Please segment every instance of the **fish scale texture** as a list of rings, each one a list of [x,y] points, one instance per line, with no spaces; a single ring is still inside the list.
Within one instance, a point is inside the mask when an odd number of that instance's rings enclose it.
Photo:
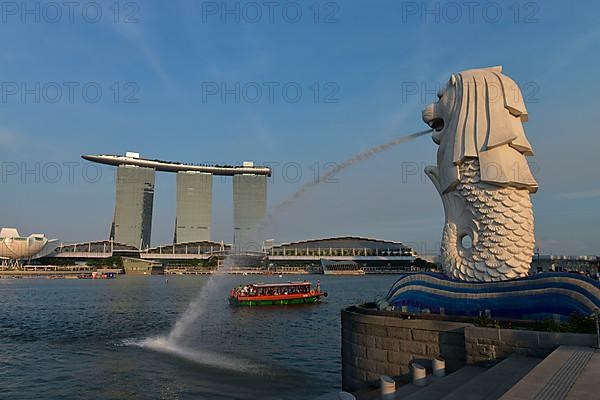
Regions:
[[[475,159],[468,159],[459,167],[460,181],[455,190],[464,200],[466,211],[472,215],[474,226],[472,244],[469,249],[463,248],[456,224],[448,220],[444,228],[441,252],[446,273],[454,278],[466,281],[502,281],[527,276],[534,251],[535,242],[533,210],[529,190],[512,187],[502,187],[480,181],[479,161]]]

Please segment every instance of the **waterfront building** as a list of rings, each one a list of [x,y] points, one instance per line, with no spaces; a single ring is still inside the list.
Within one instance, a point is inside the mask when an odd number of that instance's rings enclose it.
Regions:
[[[354,261],[333,261],[321,259],[321,267],[324,275],[364,275],[365,273],[364,269],[358,264]]]
[[[331,268],[338,269],[335,265],[353,265],[352,269],[366,273],[396,273],[404,271],[410,271],[417,257],[415,251],[410,247],[400,242],[389,241],[369,238],[348,236],[346,237],[335,237],[294,242],[274,245],[266,249],[271,267],[276,269],[302,266],[314,272],[324,272],[323,264],[327,270]]]
[[[146,248],[150,245],[152,221],[155,175],[155,169],[129,165],[121,165],[117,167],[116,186],[116,196],[114,216],[111,228],[110,239],[122,243],[141,248]]]
[[[22,261],[40,258],[53,251],[52,245],[57,240],[50,240],[43,234],[32,234],[27,237],[22,237],[16,228],[2,228],[0,231],[0,258],[3,268],[11,267],[20,267]]]
[[[39,261],[46,264],[72,265],[113,266],[120,268],[126,273],[128,269],[134,272],[141,271],[156,273],[158,264],[167,269],[175,270],[188,273],[209,272],[223,265],[223,261],[231,249],[231,245],[216,242],[204,241],[169,244],[141,250],[134,246],[109,240],[59,245],[51,254]]]
[[[122,257],[123,272],[129,275],[159,275],[164,273],[163,265],[155,261],[139,259],[138,258]]]
[[[571,272],[585,274],[589,275],[593,277],[597,277],[600,269],[600,257],[596,256],[576,256],[554,255],[535,255],[532,260],[531,273],[554,272]]]
[[[181,243],[211,240],[212,210],[212,176],[233,176],[234,228],[233,240],[237,251],[243,252],[251,250],[259,251],[262,240],[257,229],[264,220],[266,212],[267,178],[272,173],[270,168],[257,166],[253,162],[245,161],[241,166],[189,164],[141,158],[139,153],[128,152],[124,155],[85,155],[81,157],[89,161],[117,167],[115,211],[110,236],[111,240],[133,246],[143,250],[150,248],[155,175],[156,171],[177,173],[177,186],[176,217],[174,233],[174,243]]]
[[[242,174],[234,176],[233,181],[234,224],[234,247],[238,252],[259,251],[261,250],[263,239],[260,235],[259,229],[265,217],[267,205],[266,200],[267,180],[267,176]]]
[[[261,251],[238,252],[232,244],[205,240],[161,245],[141,250],[135,246],[110,240],[59,245],[51,254],[39,261],[51,264],[69,261],[80,264],[88,262],[96,263],[115,257],[127,257],[159,262],[167,268],[178,268],[182,270],[215,269],[223,266],[226,256],[234,266],[230,270],[238,269],[257,273],[269,271],[276,273],[374,274],[379,273],[397,273],[429,270],[433,271],[437,267],[435,258],[416,254],[411,247],[399,242],[348,236],[308,240],[274,245],[272,241],[264,242]],[[548,272],[570,272],[590,275],[597,279],[600,258],[596,256],[573,256],[542,255],[534,257],[531,273]]]
[[[105,241],[60,245],[51,256],[62,261],[70,260],[74,263],[101,263],[114,257],[126,257],[161,263],[167,269],[177,269],[182,271],[213,270],[223,266],[227,257],[229,272],[262,273],[266,272],[283,273],[351,273],[359,274],[371,273],[400,273],[414,270],[420,260],[412,248],[399,242],[357,237],[333,237],[324,239],[319,239],[273,245],[271,241],[267,247],[263,245],[260,251],[239,251],[234,244],[226,244],[222,242],[202,241],[169,244],[140,250],[136,246],[112,241]],[[53,261],[48,257],[45,261],[52,265]]]
[[[174,243],[182,243],[194,241],[209,241],[211,237],[212,203],[212,176],[210,173],[187,171],[179,171],[177,175],[176,224]]]

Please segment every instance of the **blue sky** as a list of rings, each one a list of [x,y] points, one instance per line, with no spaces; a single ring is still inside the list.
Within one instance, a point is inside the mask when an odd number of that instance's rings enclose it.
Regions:
[[[471,11],[461,2],[403,2],[397,1],[275,2],[272,17],[264,3],[239,2],[239,15],[223,13],[222,2],[144,1],[118,3],[118,14],[112,2],[82,2],[73,12],[59,3],[27,1],[31,14],[18,1],[12,9],[4,3],[1,19],[0,72],[2,95],[0,106],[0,156],[2,161],[0,225],[18,227],[24,234],[41,231],[66,242],[104,239],[108,234],[114,203],[114,175],[110,168],[102,168],[100,177],[79,156],[85,154],[139,152],[148,157],[189,162],[239,163],[244,160],[275,163],[275,175],[269,187],[269,205],[276,206],[329,162],[341,162],[363,149],[424,128],[419,111],[434,98],[435,86],[446,82],[452,71],[498,65],[522,86],[531,118],[524,128],[534,148],[540,191],[534,195],[536,234],[542,253],[598,254],[600,199],[598,116],[600,25],[600,5],[593,1],[482,2]],[[338,235],[358,235],[409,242],[422,251],[434,251],[440,239],[443,220],[442,204],[431,183],[421,175],[406,175],[406,170],[434,163],[436,147],[427,137],[406,143],[337,176],[338,182],[322,185],[279,216],[270,233],[279,241]],[[175,215],[174,175],[157,175],[152,243],[171,242]],[[230,241],[232,229],[231,180],[214,179],[213,239]],[[209,89],[225,87],[234,91],[239,82],[239,103],[233,94],[210,94]],[[293,179],[298,165],[302,171],[301,179]],[[228,9],[235,10],[236,2],[226,2]],[[103,15],[94,23],[98,9]],[[281,175],[287,165],[287,180]]]

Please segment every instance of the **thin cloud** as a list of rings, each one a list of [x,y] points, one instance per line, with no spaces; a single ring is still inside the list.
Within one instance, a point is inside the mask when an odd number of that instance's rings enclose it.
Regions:
[[[136,46],[144,56],[148,64],[151,68],[162,81],[166,85],[171,89],[176,89],[176,85],[170,75],[165,70],[160,59],[160,57],[154,47],[152,47],[140,25],[140,23],[122,24],[117,24],[113,23],[109,25],[114,29],[114,31],[118,34]]]

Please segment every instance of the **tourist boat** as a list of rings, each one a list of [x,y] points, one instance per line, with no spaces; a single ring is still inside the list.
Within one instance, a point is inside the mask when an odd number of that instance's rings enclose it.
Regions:
[[[326,297],[327,293],[321,291],[320,282],[317,282],[316,288],[312,288],[311,282],[289,282],[287,283],[279,283],[267,284],[259,283],[240,286],[232,289],[229,296],[229,301],[231,305],[240,306],[253,306],[284,305],[309,304],[320,302],[321,297]]]

